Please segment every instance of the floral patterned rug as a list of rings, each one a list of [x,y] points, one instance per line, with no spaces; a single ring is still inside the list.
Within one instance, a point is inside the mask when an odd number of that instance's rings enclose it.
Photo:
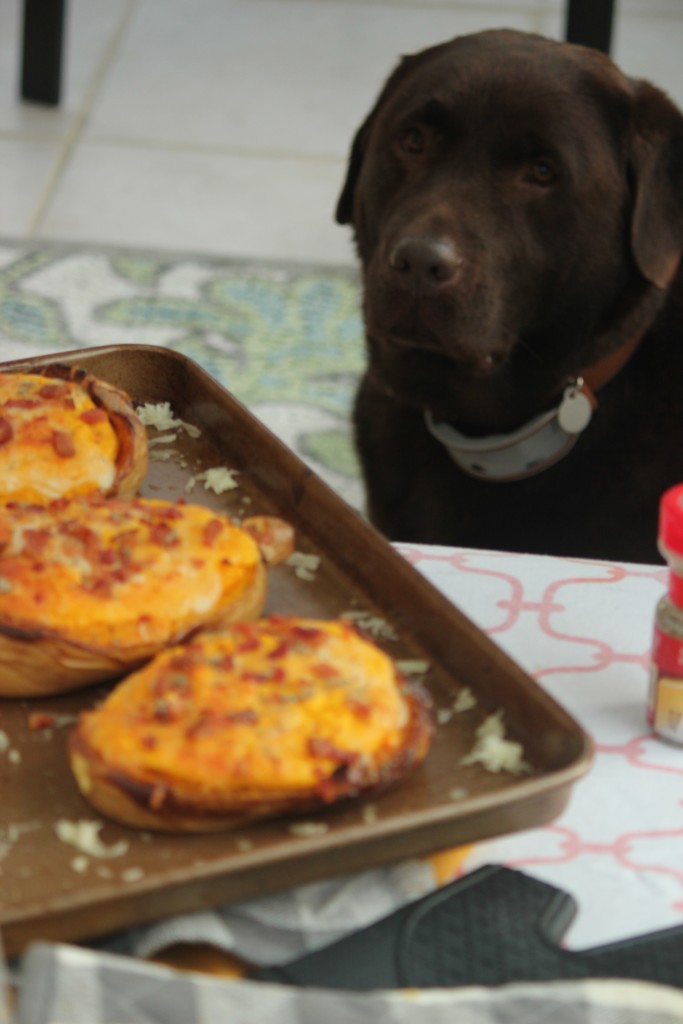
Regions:
[[[0,242],[0,361],[93,346],[128,343],[161,345],[188,355],[213,375],[354,507],[363,508],[362,486],[351,438],[350,411],[356,382],[364,364],[364,352],[358,279],[352,269],[238,262],[210,257],[65,246],[36,242]]]

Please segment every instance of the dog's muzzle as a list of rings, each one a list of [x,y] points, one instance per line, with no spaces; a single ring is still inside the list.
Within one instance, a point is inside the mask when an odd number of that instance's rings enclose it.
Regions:
[[[474,438],[466,436],[447,423],[436,423],[428,410],[425,414],[426,424],[432,435],[444,445],[451,457],[461,469],[470,475],[481,479],[500,482],[519,480],[538,474],[556,463],[573,448],[580,434],[589,425],[596,403],[591,391],[580,378],[566,386],[559,404],[554,408],[534,418],[513,432]]]

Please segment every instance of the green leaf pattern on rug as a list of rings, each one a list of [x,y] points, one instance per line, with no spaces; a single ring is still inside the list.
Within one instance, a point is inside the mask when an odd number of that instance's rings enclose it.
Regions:
[[[221,276],[202,287],[199,301],[157,294],[117,300],[101,311],[106,319],[135,329],[142,326],[175,327],[178,333],[168,346],[195,358],[248,406],[267,401],[313,402],[319,407],[346,414],[349,410],[356,381],[363,367],[362,331],[358,306],[358,288],[352,280],[322,274],[271,278],[236,274]]]
[[[353,396],[364,358],[358,284],[350,274],[266,270],[258,272],[240,271],[219,273],[201,285],[197,301],[157,293],[116,300],[101,311],[105,319],[134,329],[145,326],[177,329],[167,346],[192,357],[256,413],[277,415],[278,434],[318,469],[324,467],[343,477],[355,478],[360,473],[350,437],[349,418]],[[311,415],[308,425],[298,416],[299,430],[287,431],[286,405],[311,408],[327,415],[326,421]]]
[[[121,277],[136,285],[155,285],[159,280],[161,276],[169,267],[169,263],[153,258],[138,257],[133,254],[123,254],[112,258],[111,263],[112,269]]]
[[[25,284],[27,278],[47,265],[54,259],[54,252],[38,250],[20,254],[18,259],[4,266],[0,272],[0,332],[18,342],[30,346],[36,351],[55,351],[69,347],[69,335],[63,320],[58,302],[31,291]]]
[[[0,243],[0,344],[13,354],[34,354],[129,341],[162,344],[195,360],[232,392],[352,504],[362,506],[360,474],[351,437],[350,415],[354,392],[365,361],[359,283],[352,269],[298,267],[294,265],[246,263],[207,257],[98,250],[91,247],[25,246]]]

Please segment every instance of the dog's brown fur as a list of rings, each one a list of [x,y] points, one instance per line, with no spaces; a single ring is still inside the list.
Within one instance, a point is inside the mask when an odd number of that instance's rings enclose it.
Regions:
[[[683,116],[662,92],[647,82],[630,80],[599,52],[505,29],[461,37],[402,60],[354,140],[336,219],[353,227],[363,274],[368,366],[357,393],[354,420],[372,520],[389,538],[575,556],[655,562],[658,498],[667,487],[683,480],[683,278],[678,270],[683,244]],[[538,475],[516,482],[480,481],[463,473],[425,427],[424,410],[474,436],[510,431],[557,403],[564,386],[629,339],[644,338],[624,368],[599,391],[595,417],[569,456]]]

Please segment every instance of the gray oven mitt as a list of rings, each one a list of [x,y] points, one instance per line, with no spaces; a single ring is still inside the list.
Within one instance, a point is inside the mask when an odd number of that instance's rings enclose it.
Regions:
[[[370,926],[320,950],[279,967],[252,972],[253,979],[354,990],[381,988],[426,988],[604,977],[638,979],[683,988],[683,927],[675,927],[629,940],[577,952],[562,948],[559,944],[577,909],[572,898],[556,888],[512,869],[488,865],[410,904]]]

